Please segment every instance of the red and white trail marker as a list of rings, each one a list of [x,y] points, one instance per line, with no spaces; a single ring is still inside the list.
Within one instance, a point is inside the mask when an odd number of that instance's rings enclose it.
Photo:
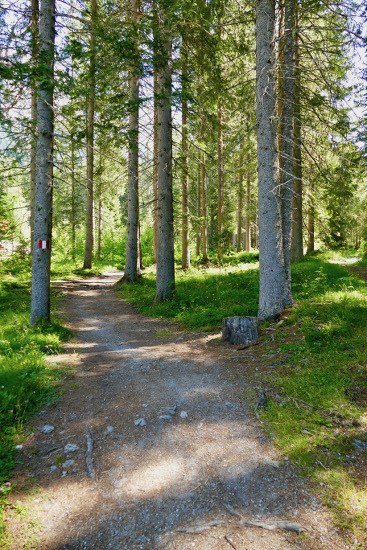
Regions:
[[[49,249],[50,247],[50,241],[48,240],[38,240],[38,248],[41,249]]]

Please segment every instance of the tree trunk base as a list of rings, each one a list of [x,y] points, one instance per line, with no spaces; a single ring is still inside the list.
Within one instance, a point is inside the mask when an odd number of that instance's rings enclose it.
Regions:
[[[258,339],[258,319],[255,317],[238,317],[229,317],[223,319],[222,332],[222,336],[223,340],[226,340],[233,344],[241,344],[245,345],[253,343]]]

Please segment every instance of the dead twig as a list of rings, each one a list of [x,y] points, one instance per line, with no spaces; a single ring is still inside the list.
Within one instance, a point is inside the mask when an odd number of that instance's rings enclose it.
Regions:
[[[93,440],[90,428],[88,428],[85,435],[86,439],[87,446],[86,449],[86,464],[87,476],[94,480],[95,480],[96,477],[93,465]]]

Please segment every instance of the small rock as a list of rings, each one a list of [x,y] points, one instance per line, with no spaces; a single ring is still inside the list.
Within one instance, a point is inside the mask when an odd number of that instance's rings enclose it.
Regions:
[[[54,430],[55,429],[53,425],[48,425],[46,424],[40,429],[41,433],[48,434],[52,433]]]
[[[23,449],[23,445],[19,444],[20,445],[16,445],[15,448],[17,450],[22,450]]]
[[[180,417],[184,419],[188,417],[188,412],[183,410],[183,411],[180,412]]]
[[[109,434],[113,432],[113,427],[109,425],[108,427],[107,425],[106,432],[108,434]]]
[[[79,450],[79,446],[78,445],[69,443],[65,445],[64,450],[65,453],[75,452]]]
[[[168,415],[160,415],[159,418],[159,420],[167,421],[172,420],[172,416]]]
[[[146,420],[144,418],[140,418],[136,420],[135,419],[134,423],[136,426],[140,426],[142,427],[146,426]]]
[[[360,440],[356,439],[353,441],[353,445],[356,449],[361,450],[367,450],[367,442]]]
[[[71,459],[67,460],[62,464],[62,466],[65,470],[66,469],[73,465],[74,465],[75,461]]]
[[[56,472],[58,468],[57,467],[56,465],[51,465],[50,470],[51,474],[52,473]]]
[[[66,477],[67,473],[66,471],[62,471],[61,477],[63,478]]]
[[[176,413],[177,409],[177,405],[176,405],[169,407],[166,409],[169,415],[174,416]]]

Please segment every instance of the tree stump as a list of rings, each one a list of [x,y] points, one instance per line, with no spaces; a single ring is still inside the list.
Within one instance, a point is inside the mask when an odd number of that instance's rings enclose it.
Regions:
[[[227,340],[233,344],[238,344],[247,345],[256,342],[258,335],[258,321],[257,317],[243,317],[238,316],[234,317],[223,318],[222,335],[223,340]]]

